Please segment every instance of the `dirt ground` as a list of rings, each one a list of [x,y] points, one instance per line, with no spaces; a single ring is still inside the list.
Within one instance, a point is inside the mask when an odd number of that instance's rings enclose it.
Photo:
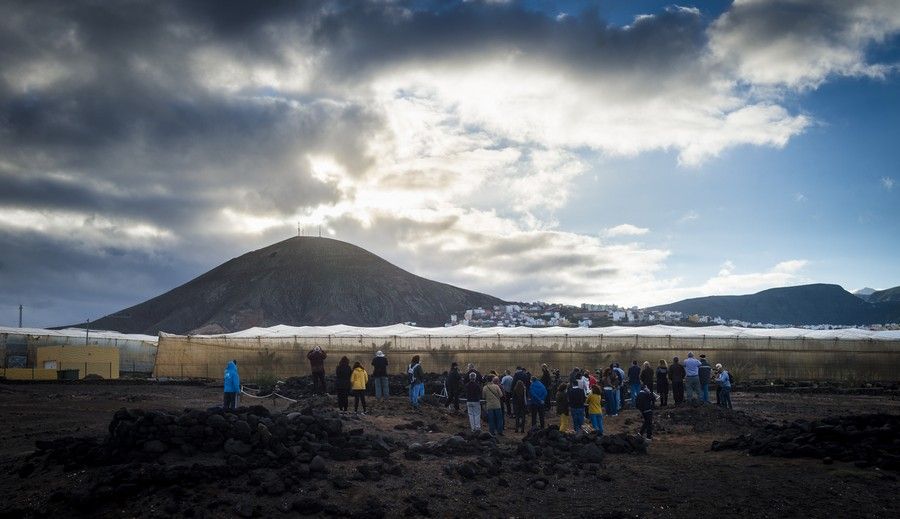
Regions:
[[[467,480],[447,477],[443,471],[450,460],[427,456],[418,461],[405,459],[403,449],[390,454],[403,465],[403,474],[376,482],[352,480],[359,461],[329,462],[329,479],[305,479],[272,496],[258,488],[259,473],[218,481],[194,481],[186,488],[176,485],[150,486],[126,500],[103,498],[81,512],[66,508],[58,502],[59,495],[76,493],[90,484],[93,468],[65,472],[62,467],[45,464],[23,477],[20,468],[37,441],[69,436],[105,437],[113,413],[122,407],[179,411],[185,408],[206,408],[220,403],[221,386],[136,384],[0,384],[0,491],[5,498],[0,505],[0,517],[26,517],[88,515],[104,517],[261,517],[298,515],[290,500],[307,497],[329,504],[318,514],[365,517],[373,502],[379,505],[384,516],[427,515],[438,517],[496,516],[509,517],[556,517],[573,514],[607,517],[694,517],[726,514],[733,517],[900,517],[900,474],[843,463],[825,464],[818,460],[753,457],[738,451],[711,452],[710,443],[749,431],[749,424],[718,422],[697,432],[695,427],[667,419],[665,410],[656,411],[659,427],[647,454],[607,454],[599,468],[572,464],[565,475],[547,474],[548,487],[536,490],[531,482],[548,469],[535,460],[535,473],[504,472],[497,476]],[[900,400],[897,396],[815,395],[734,393],[734,406],[752,419],[780,421],[877,412],[900,414]],[[346,427],[387,435],[406,445],[436,440],[468,429],[467,417],[433,405],[412,413],[405,398],[397,396],[386,403],[372,403],[366,416],[341,415]],[[637,432],[640,425],[636,411],[627,410],[615,417],[605,417],[606,433]],[[510,421],[500,445],[512,462],[523,434],[513,434]],[[288,403],[262,401],[272,411],[285,411]],[[425,423],[417,429],[394,429],[415,420]],[[559,423],[554,413],[549,413],[549,424]],[[347,485],[336,484],[334,478],[349,480]]]

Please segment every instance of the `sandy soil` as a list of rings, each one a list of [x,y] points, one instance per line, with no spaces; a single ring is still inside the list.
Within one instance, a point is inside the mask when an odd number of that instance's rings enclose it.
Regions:
[[[390,455],[404,465],[404,474],[374,482],[352,481],[358,461],[329,463],[330,479],[310,479],[289,486],[282,495],[268,495],[252,483],[266,474],[251,474],[227,480],[150,487],[125,501],[99,500],[84,515],[107,517],[229,517],[246,510],[248,501],[254,517],[296,515],[290,501],[307,495],[330,505],[321,515],[365,515],[374,502],[380,504],[387,517],[423,514],[411,501],[425,501],[428,513],[437,517],[495,516],[514,517],[557,517],[574,513],[605,517],[694,517],[726,514],[733,517],[900,517],[900,474],[838,463],[828,466],[817,460],[751,457],[740,451],[710,452],[711,442],[744,433],[749,427],[722,422],[697,433],[692,426],[669,423],[663,411],[657,413],[660,430],[646,455],[608,455],[599,470],[573,463],[565,476],[549,475],[547,488],[538,491],[529,484],[538,474],[509,471],[471,481],[448,477],[442,472],[450,460],[427,456],[421,461],[404,460],[402,449]],[[4,384],[0,386],[0,481],[3,496],[12,496],[0,506],[0,516],[53,516],[63,512],[54,497],[90,486],[92,468],[68,473],[47,464],[24,478],[17,472],[36,440],[70,436],[104,436],[113,412],[123,407],[179,411],[187,407],[205,408],[220,402],[220,387],[137,384]],[[900,414],[898,397],[735,393],[734,405],[754,418],[773,420],[814,419],[832,415],[880,412]],[[371,403],[367,416],[344,415],[345,428],[360,427],[411,443],[438,439],[468,429],[466,417],[435,406],[414,414],[401,396],[384,403]],[[607,432],[637,432],[639,422],[633,410],[605,420]],[[522,435],[508,431],[500,443],[511,462]],[[393,427],[421,419],[427,426],[418,430],[397,430]],[[331,482],[338,475],[352,482],[346,489]],[[264,402],[272,410],[285,410],[285,403]],[[547,470],[541,461],[534,462],[536,471]],[[559,423],[552,412],[549,423]],[[83,512],[64,510],[70,516]]]

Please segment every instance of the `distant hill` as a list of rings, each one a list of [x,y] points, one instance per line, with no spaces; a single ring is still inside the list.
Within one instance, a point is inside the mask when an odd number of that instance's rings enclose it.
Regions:
[[[832,324],[852,325],[857,324],[872,324],[900,321],[900,303],[888,302],[873,303],[865,301],[837,285],[829,284],[812,284],[765,290],[752,295],[699,297],[650,308],[654,310],[667,310],[678,311],[688,314],[699,314],[752,322],[801,325]]]
[[[874,288],[866,287],[852,292],[852,294],[868,302],[870,296],[877,291]]]
[[[362,326],[375,326],[409,322],[431,326],[443,324],[452,312],[504,303],[496,297],[429,280],[410,273],[361,248],[345,242],[326,238],[294,237],[233,259],[164,294],[91,323],[92,327],[130,333],[155,334],[160,331],[176,333],[218,333],[235,331],[255,326],[344,324]]]
[[[879,291],[875,291],[869,295],[868,301],[875,303],[900,302],[900,286]]]

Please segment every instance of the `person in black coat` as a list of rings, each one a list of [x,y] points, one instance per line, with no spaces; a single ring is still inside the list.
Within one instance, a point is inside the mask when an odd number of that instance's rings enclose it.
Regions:
[[[655,400],[653,394],[646,385],[642,385],[641,389],[635,399],[635,405],[638,411],[642,413],[643,423],[639,434],[644,435],[647,440],[651,440],[653,431],[653,411]]]
[[[343,356],[340,360],[335,373],[336,377],[334,386],[338,399],[338,406],[340,411],[348,411],[348,397],[351,387],[351,378],[352,370],[350,366],[348,357]]]
[[[452,405],[455,411],[459,411],[459,397],[462,385],[462,379],[457,362],[453,362],[447,376],[446,384],[448,395],[448,410]]]
[[[653,369],[651,367],[649,362],[645,361],[642,366],[642,368],[640,376],[640,380],[642,384],[648,387],[651,392],[653,392],[655,378]]]
[[[530,387],[531,381],[531,377],[527,370],[523,367],[517,367],[515,372],[513,375],[513,386],[515,386],[517,382],[521,380],[525,386],[526,390],[526,395]]]
[[[686,373],[684,367],[679,362],[679,358],[674,356],[673,362],[669,369],[668,375],[671,382],[674,404],[677,406],[684,402],[684,381]]]
[[[473,372],[476,376],[476,381],[480,384],[484,383],[481,373],[476,369],[474,363],[469,363],[467,368],[467,372],[465,373],[465,379],[467,385],[470,378]]]
[[[667,407],[669,389],[668,368],[666,361],[661,359],[656,370],[656,388],[657,392],[660,396],[660,407]]]

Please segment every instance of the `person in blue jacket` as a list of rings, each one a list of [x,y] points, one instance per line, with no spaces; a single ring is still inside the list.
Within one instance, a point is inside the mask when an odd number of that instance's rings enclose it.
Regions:
[[[544,410],[548,392],[543,383],[537,377],[530,377],[530,383],[528,390],[531,412],[531,427],[534,429],[537,423],[537,419],[539,416],[540,426],[542,430],[545,426],[545,419]]]
[[[235,409],[237,404],[237,396],[240,391],[240,380],[236,360],[228,361],[224,374],[224,409]]]

